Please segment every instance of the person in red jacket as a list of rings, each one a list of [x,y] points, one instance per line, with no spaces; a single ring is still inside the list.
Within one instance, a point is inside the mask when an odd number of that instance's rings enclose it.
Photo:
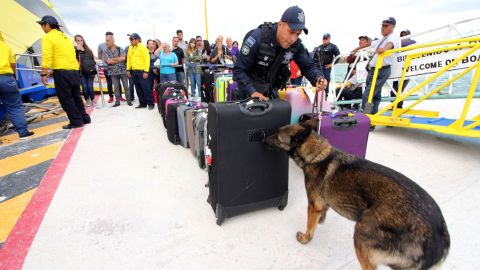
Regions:
[[[298,66],[293,59],[290,63],[290,70],[291,74],[290,78],[290,82],[292,85],[299,86],[302,84],[303,76],[300,71]]]

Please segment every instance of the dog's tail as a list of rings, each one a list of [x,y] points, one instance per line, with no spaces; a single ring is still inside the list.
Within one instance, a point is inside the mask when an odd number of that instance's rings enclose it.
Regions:
[[[442,223],[436,226],[432,226],[432,238],[427,240],[428,241],[424,243],[423,248],[422,270],[435,269],[441,265],[447,256],[449,251],[450,245],[450,238],[445,221],[444,221],[442,217]]]

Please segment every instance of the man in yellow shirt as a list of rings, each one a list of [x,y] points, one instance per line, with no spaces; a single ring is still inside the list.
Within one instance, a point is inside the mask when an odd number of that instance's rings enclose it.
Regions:
[[[32,136],[34,132],[28,130],[24,107],[16,81],[13,75],[15,73],[16,67],[15,61],[11,50],[4,41],[0,40],[0,101],[4,106],[9,117],[20,137],[22,139]]]
[[[128,50],[127,59],[127,75],[129,78],[133,78],[133,82],[135,86],[139,100],[139,104],[136,108],[146,108],[148,103],[148,109],[153,111],[154,106],[152,89],[148,89],[148,77],[150,66],[150,56],[149,52],[147,48],[141,44],[141,38],[137,33],[133,33],[129,35],[130,37],[130,46]]]
[[[48,86],[47,77],[49,68],[53,71],[53,75],[55,86],[57,96],[63,109],[66,113],[70,121],[68,125],[63,126],[64,129],[78,128],[91,122],[90,116],[86,113],[83,101],[80,95],[80,80],[79,65],[75,54],[75,50],[71,41],[60,29],[60,27],[55,17],[46,15],[38,22],[41,25],[42,29],[46,34],[42,37],[42,82]]]

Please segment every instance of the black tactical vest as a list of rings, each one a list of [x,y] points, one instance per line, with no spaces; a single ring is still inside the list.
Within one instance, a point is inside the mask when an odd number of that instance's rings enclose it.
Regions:
[[[301,41],[299,38],[289,49],[284,49],[279,46],[276,48],[274,45],[275,40],[271,39],[274,35],[273,28],[274,25],[270,22],[266,22],[258,27],[261,28],[261,41],[260,48],[255,61],[251,69],[251,74],[254,81],[254,86],[256,90],[262,93],[265,93],[269,90],[282,88],[286,83],[290,74],[288,67],[289,63],[301,45]],[[290,53],[291,59],[288,61],[284,61],[286,53]]]

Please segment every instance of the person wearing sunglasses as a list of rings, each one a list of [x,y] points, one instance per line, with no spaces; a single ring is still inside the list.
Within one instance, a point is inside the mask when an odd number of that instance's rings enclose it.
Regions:
[[[150,57],[148,49],[142,45],[141,41],[141,37],[136,33],[128,34],[131,45],[128,50],[127,59],[127,75],[129,78],[133,78],[133,80],[139,101],[139,105],[134,108],[139,109],[148,107],[149,111],[154,109],[154,105],[152,89],[149,89],[148,84],[148,77],[150,69]]]
[[[384,84],[385,84],[391,73],[391,65],[395,62],[396,53],[384,58],[379,69],[373,95],[372,104],[367,105],[368,98],[375,69],[377,62],[378,55],[383,54],[385,51],[401,47],[401,42],[398,35],[392,34],[396,25],[396,21],[394,17],[389,17],[382,21],[381,28],[381,33],[383,37],[372,42],[372,48],[375,48],[373,57],[368,61],[367,66],[368,74],[366,82],[366,87],[362,97],[362,103],[361,108],[365,113],[374,114],[378,112],[378,108],[381,100],[381,90]]]

